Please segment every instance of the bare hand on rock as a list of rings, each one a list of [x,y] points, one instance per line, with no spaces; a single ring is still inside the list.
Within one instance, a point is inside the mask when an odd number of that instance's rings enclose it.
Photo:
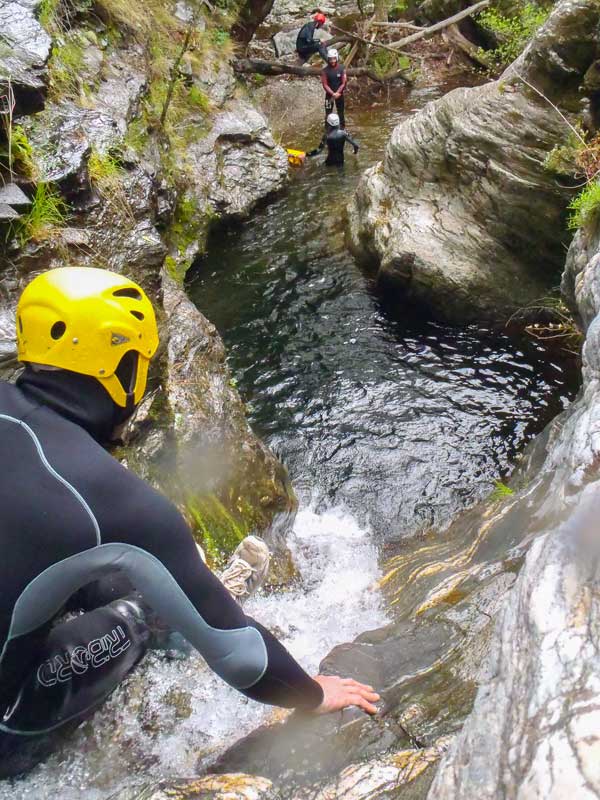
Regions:
[[[312,713],[319,714],[325,714],[341,710],[349,706],[356,706],[370,714],[376,714],[378,710],[374,703],[381,698],[371,686],[360,683],[353,679],[320,675],[313,678],[323,689],[324,696],[323,701]]]

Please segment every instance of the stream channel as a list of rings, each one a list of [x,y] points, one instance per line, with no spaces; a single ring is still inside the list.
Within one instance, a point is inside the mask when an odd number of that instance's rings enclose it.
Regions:
[[[389,614],[375,585],[392,544],[433,526],[442,530],[456,512],[486,495],[509,469],[526,442],[562,409],[577,389],[572,370],[550,355],[540,342],[511,340],[476,327],[452,328],[427,320],[423,313],[388,308],[368,277],[356,265],[344,246],[343,212],[362,170],[380,159],[392,128],[406,115],[437,95],[434,90],[392,95],[389,102],[350,112],[348,127],[362,146],[357,159],[349,151],[344,170],[326,169],[316,157],[294,172],[288,189],[246,223],[216,231],[189,281],[190,297],[221,332],[228,349],[230,365],[255,429],[287,465],[301,504],[289,541],[301,578],[287,592],[251,600],[248,611],[274,630],[308,670],[314,671],[333,646],[386,623]],[[167,776],[190,776],[242,736],[277,713],[246,700],[209,673],[199,656],[180,661],[153,654],[92,720],[81,727],[60,752],[17,784],[0,783],[0,800],[56,798],[98,800],[133,797],[138,785]],[[319,140],[318,126],[303,140],[289,144],[311,147]]]

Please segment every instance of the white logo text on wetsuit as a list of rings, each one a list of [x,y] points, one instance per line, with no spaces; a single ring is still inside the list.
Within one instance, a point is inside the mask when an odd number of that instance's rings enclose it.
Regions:
[[[89,642],[88,646],[79,646],[70,651],[57,655],[41,664],[37,672],[38,683],[46,687],[51,687],[71,680],[74,675],[82,675],[90,669],[95,669],[102,666],[112,659],[116,658],[130,647],[131,642],[119,624],[110,633]]]

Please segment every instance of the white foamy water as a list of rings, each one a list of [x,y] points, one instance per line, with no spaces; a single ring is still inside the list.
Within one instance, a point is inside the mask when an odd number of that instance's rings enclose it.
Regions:
[[[207,762],[277,712],[245,698],[218,679],[197,655],[183,661],[170,661],[153,653],[92,719],[79,728],[61,751],[25,778],[12,784],[0,781],[0,800],[44,800],[59,797],[63,800],[105,800],[120,789],[165,777],[193,776],[199,761]],[[360,527],[354,518],[341,508],[319,513],[306,509],[299,511],[289,544],[301,577],[288,591],[252,599],[244,609],[274,632],[310,674],[316,674],[319,663],[336,644],[353,640],[361,632],[386,623],[381,596],[372,586],[379,576],[377,553],[368,530]]]

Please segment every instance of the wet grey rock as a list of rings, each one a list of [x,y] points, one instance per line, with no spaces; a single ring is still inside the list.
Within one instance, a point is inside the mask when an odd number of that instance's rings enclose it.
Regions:
[[[288,180],[288,165],[286,151],[275,143],[265,117],[244,100],[233,100],[213,120],[212,128],[205,136],[191,143],[185,152],[189,168],[189,183],[185,193],[185,201],[196,208],[192,222],[197,234],[185,241],[176,243],[175,258],[186,268],[204,249],[209,228],[216,220],[245,219],[258,201],[280,190]]]
[[[37,109],[42,108],[46,87],[46,77],[45,68],[50,55],[51,39],[36,19],[35,13],[40,4],[39,0],[0,0],[0,84],[5,92],[9,78],[18,103],[17,111],[21,110],[21,105]]]
[[[314,146],[316,146],[322,131],[319,127],[324,107],[324,94],[319,81],[291,80],[284,78],[271,78],[267,86],[263,86],[256,90],[254,96],[262,112],[267,119],[272,130],[286,141],[296,146],[299,140],[303,141],[306,134],[307,122],[311,121],[311,126],[314,130]]]
[[[202,778],[165,782],[147,786],[141,790],[126,790],[113,796],[109,800],[278,800],[278,796],[273,793],[271,782],[258,776],[238,774],[217,776],[206,776]]]
[[[472,714],[444,761],[428,796],[434,800],[477,797],[486,800],[509,798],[558,800],[569,796],[591,800],[600,796],[600,710],[596,701],[600,691],[600,661],[598,650],[600,627],[600,556],[597,532],[597,510],[600,499],[600,486],[596,481],[582,495],[582,505],[566,526],[537,540],[530,549],[524,567],[496,626],[490,657],[491,678],[480,687]]]
[[[40,179],[49,182],[65,183],[65,189],[71,193],[88,188],[87,163],[93,149],[104,155],[113,148],[121,148],[129,123],[137,111],[146,86],[146,78],[141,68],[141,53],[137,50],[132,50],[122,57],[113,57],[106,70],[106,75],[99,85],[97,94],[91,107],[83,107],[71,100],[49,105],[42,113],[28,119],[23,123],[35,152]]]
[[[14,183],[9,183],[0,187],[0,203],[1,203],[18,207],[28,206],[31,202],[25,193]]]
[[[307,0],[275,0],[273,8],[268,16],[265,24],[271,26],[287,25],[293,22],[302,21],[301,24],[310,19],[312,14],[317,6]],[[329,17],[356,15],[361,14],[360,9],[356,0],[326,0],[325,3],[318,4],[318,8]],[[372,13],[373,3],[367,1],[361,4],[365,14]]]
[[[310,800],[388,800],[392,798],[408,797],[408,791],[414,797],[416,791],[420,795],[431,781],[433,772],[432,768],[447,749],[451,740],[450,737],[442,737],[434,746],[422,749],[409,749],[394,753],[388,756],[365,763],[351,765],[342,771],[335,781],[320,789],[309,792]],[[303,789],[300,794],[295,794],[291,800],[305,800],[307,792]]]
[[[399,125],[392,134],[383,162],[366,171],[349,208],[349,243],[361,260],[377,266],[379,279],[392,295],[427,305],[439,317],[457,322],[478,320],[503,325],[515,310],[544,295],[558,280],[569,235],[566,229],[566,207],[573,192],[557,183],[554,175],[545,170],[542,162],[555,145],[565,141],[565,124],[549,103],[523,84],[517,74],[550,93],[550,98],[567,112],[579,103],[577,91],[599,47],[599,6],[592,0],[562,0],[525,53],[501,79],[479,87],[455,90]]]
[[[0,221],[9,221],[17,219],[20,217],[19,213],[10,206],[6,204],[0,203]]]
[[[290,30],[278,31],[271,39],[275,52],[277,58],[294,55],[296,51],[296,41],[301,25]],[[315,39],[326,42],[333,38],[331,34],[324,30],[320,29],[315,31]]]

